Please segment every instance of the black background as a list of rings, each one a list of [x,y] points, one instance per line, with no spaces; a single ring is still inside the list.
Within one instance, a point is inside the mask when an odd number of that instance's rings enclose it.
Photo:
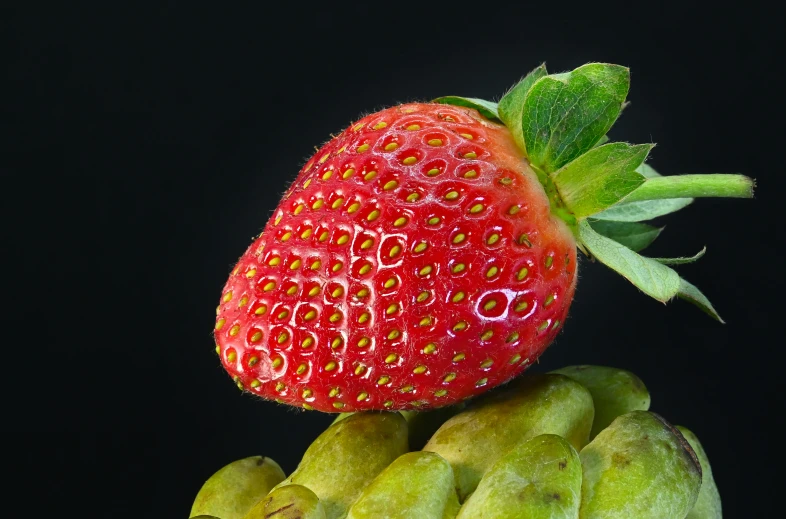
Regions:
[[[616,140],[659,143],[649,162],[663,173],[742,172],[758,179],[756,200],[702,200],[663,221],[668,226],[649,255],[690,255],[707,245],[706,257],[679,270],[706,293],[729,324],[720,325],[685,303],[658,304],[603,267],[583,261],[576,298],[565,330],[533,369],[540,371],[581,362],[629,368],[644,380],[652,395],[652,409],[692,430],[704,441],[729,517],[762,517],[780,507],[783,396],[780,364],[783,275],[783,125],[782,79],[783,11],[752,2],[727,8],[594,5],[588,12],[571,12],[564,5],[504,7],[463,5],[333,4],[230,8],[160,2],[154,8],[90,6],[5,10],[2,19],[2,162],[5,257],[16,260],[6,279],[6,407],[22,443],[8,444],[21,459],[14,472],[33,494],[31,517],[49,508],[100,517],[186,517],[200,484],[224,463],[257,453],[275,458],[288,472],[331,417],[294,411],[239,393],[216,361],[211,336],[215,307],[227,275],[312,150],[362,114],[399,102],[453,94],[496,99],[523,74],[544,60],[554,73],[592,61],[608,61],[632,67],[631,104],[610,134]]]

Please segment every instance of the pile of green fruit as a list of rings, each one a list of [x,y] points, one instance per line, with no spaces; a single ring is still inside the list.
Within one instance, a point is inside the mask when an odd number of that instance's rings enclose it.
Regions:
[[[197,495],[189,517],[205,519],[356,519],[379,518],[434,519],[601,518],[704,519],[721,517],[721,503],[707,457],[696,436],[683,426],[675,427],[649,409],[651,397],[641,379],[626,370],[598,366],[571,366],[545,374],[525,374],[508,384],[457,405],[426,412],[409,411],[342,413],[308,448],[296,470],[287,477],[276,462],[260,455],[232,462],[209,478]]]

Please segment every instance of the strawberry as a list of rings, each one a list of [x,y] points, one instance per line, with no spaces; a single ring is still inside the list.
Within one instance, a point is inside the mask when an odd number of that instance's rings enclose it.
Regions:
[[[577,246],[622,273],[648,294],[658,299],[667,288],[637,279],[641,272],[624,272],[635,255],[625,226],[640,225],[638,237],[649,229],[647,225],[603,218],[621,199],[640,206],[652,198],[646,191],[661,188],[660,197],[684,199],[687,191],[656,179],[655,188],[641,165],[650,147],[631,145],[563,138],[575,120],[569,113],[563,127],[527,132],[544,108],[526,102],[549,102],[551,80],[542,67],[529,75],[498,104],[463,98],[442,98],[439,102],[402,104],[364,117],[325,144],[303,167],[264,229],[236,264],[222,293],[215,326],[216,347],[225,368],[241,388],[268,399],[327,412],[440,407],[477,395],[518,375],[542,354],[562,328],[576,287]],[[692,300],[714,315],[714,310],[697,289],[677,276],[672,294]],[[605,127],[589,119],[580,135],[605,134],[621,108],[625,95],[603,91],[617,111]],[[574,70],[573,83],[597,76],[597,64]],[[600,65],[616,79],[623,67]],[[600,188],[585,187],[592,175],[601,179]],[[551,105],[562,106],[559,91]]]

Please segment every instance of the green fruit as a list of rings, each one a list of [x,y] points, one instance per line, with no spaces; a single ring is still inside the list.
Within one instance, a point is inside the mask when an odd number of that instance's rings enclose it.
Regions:
[[[702,479],[701,488],[696,502],[690,512],[684,519],[722,519],[722,510],[720,494],[714,480],[709,460],[701,444],[695,434],[683,426],[677,426],[677,428],[692,447],[698,458],[701,465],[702,473]]]
[[[278,487],[262,500],[254,506],[244,519],[326,519],[324,508],[315,493],[301,485],[292,484]]]
[[[193,517],[190,519],[219,519],[214,516],[206,515],[201,515]]]
[[[684,519],[695,503],[701,486],[702,473],[700,464],[694,452],[682,434],[657,414],[646,411],[633,411],[617,418],[580,452],[583,470],[581,519],[656,519]]]
[[[219,470],[206,481],[198,493],[193,504],[189,517],[194,518],[201,515],[216,516],[222,519],[240,519],[277,484],[285,478],[285,474],[277,463],[270,458],[259,456],[253,456],[230,463]]]
[[[458,510],[459,504],[454,485],[454,478],[452,468],[448,462],[435,453],[421,451],[404,454],[387,467],[363,492],[350,509],[347,519],[407,519],[411,518],[426,519],[442,519],[453,518]]]
[[[466,407],[465,403],[461,402],[453,405],[426,411],[400,411],[404,416],[408,423],[409,427],[409,442],[411,450],[418,450],[422,449],[433,435],[445,421],[454,416]]]
[[[438,453],[452,464],[459,496],[462,502],[477,486],[484,474],[498,459],[520,443],[542,434],[555,434],[563,437],[579,451],[587,442],[593,419],[593,404],[590,392],[579,383],[565,376],[557,374],[534,374],[517,379],[501,391],[486,394],[471,404],[463,411],[446,421],[425,445],[424,450]]]
[[[578,453],[569,443],[559,436],[549,434],[538,436],[516,447],[497,461],[489,470],[461,508],[458,519],[578,519],[581,491],[582,471]]]
[[[279,487],[293,483],[305,486],[316,494],[324,507],[327,519],[339,519],[345,517],[350,506],[373,479],[397,458],[408,451],[407,422],[399,412],[388,413],[368,412],[353,414],[331,425],[309,446],[297,468]]]
[[[586,387],[591,394],[594,402],[595,415],[590,438],[594,437],[620,415],[636,410],[648,411],[650,404],[650,395],[642,380],[632,373],[625,370],[602,366],[582,365],[564,367],[551,372],[565,375],[577,381]]]

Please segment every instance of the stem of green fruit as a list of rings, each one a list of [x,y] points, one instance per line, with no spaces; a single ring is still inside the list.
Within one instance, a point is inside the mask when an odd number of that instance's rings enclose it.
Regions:
[[[662,199],[683,198],[712,197],[753,198],[754,181],[750,178],[742,175],[722,174],[692,174],[655,177],[650,178],[621,201],[625,203],[629,202]]]

